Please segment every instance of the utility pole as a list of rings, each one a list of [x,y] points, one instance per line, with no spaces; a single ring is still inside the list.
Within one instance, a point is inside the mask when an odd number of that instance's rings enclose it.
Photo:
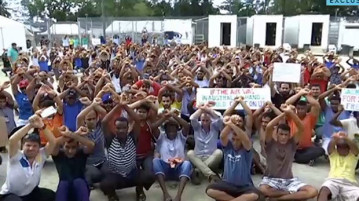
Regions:
[[[104,0],[101,0],[101,11],[102,17],[101,15],[102,19],[102,23],[103,33],[103,37],[106,38],[106,32],[105,34],[106,28],[105,21],[104,6]]]

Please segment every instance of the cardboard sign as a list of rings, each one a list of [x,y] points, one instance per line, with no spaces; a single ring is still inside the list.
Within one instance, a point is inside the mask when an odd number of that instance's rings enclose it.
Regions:
[[[296,83],[300,83],[301,73],[301,66],[300,64],[284,63],[274,63],[273,75],[273,79],[271,79],[275,82],[283,82]]]
[[[196,99],[198,104],[205,104],[211,101],[216,103],[213,108],[223,110],[227,109],[231,106],[233,102],[236,97],[243,96],[246,103],[252,109],[257,109],[263,106],[267,101],[271,101],[270,88],[197,88],[197,95]],[[243,109],[240,104],[236,109]]]
[[[345,110],[354,111],[359,111],[359,89],[353,89],[343,88],[341,94],[341,103],[343,106]]]

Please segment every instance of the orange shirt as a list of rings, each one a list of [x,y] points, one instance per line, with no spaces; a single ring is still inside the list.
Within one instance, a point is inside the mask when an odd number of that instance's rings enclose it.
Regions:
[[[300,141],[299,139],[299,144],[298,149],[302,149],[305,148],[310,147],[313,145],[312,142],[311,137],[312,139],[312,131],[315,127],[317,121],[317,117],[316,117],[310,113],[307,113],[307,114],[304,119],[301,119],[302,122],[304,126],[304,131],[302,135]],[[293,137],[294,135],[297,131],[297,127],[293,120],[289,118],[288,122],[291,129],[291,136]]]
[[[47,126],[47,130],[48,129],[53,133],[56,138],[60,137],[61,135],[58,129],[60,127],[63,125],[63,116],[57,113],[52,119],[43,119],[44,124]],[[43,132],[44,131],[40,131],[41,146],[42,145],[46,145],[47,141],[48,142]]]

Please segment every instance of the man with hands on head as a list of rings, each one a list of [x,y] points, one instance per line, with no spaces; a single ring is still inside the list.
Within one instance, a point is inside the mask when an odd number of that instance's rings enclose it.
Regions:
[[[88,135],[87,133],[88,138],[92,140],[95,144],[93,152],[88,156],[86,164],[86,169],[85,176],[90,188],[93,188],[93,184],[101,181],[103,175],[102,170],[105,165],[106,160],[105,149],[105,138],[101,126],[101,122],[107,112],[101,105],[102,101],[101,98],[95,98],[93,102],[88,99],[89,105],[85,109],[81,111],[77,118],[77,130],[83,126],[85,126],[88,130]]]
[[[187,156],[191,162],[197,168],[202,172],[205,177],[212,181],[216,181],[221,180],[214,171],[217,169],[222,160],[223,152],[219,149],[217,149],[217,144],[218,136],[223,126],[223,120],[222,115],[211,108],[209,104],[205,105],[201,104],[196,112],[190,116],[191,124],[194,130],[194,134],[195,146],[194,150],[190,150],[187,152]]]
[[[280,109],[284,112],[275,118],[266,126],[265,135],[265,145],[264,149],[267,157],[267,167],[262,181],[259,186],[260,190],[265,196],[279,200],[286,200],[290,201],[295,200],[305,200],[313,198],[317,195],[317,190],[312,186],[304,184],[298,179],[293,177],[292,168],[293,159],[299,142],[304,132],[304,125],[294,111],[295,107],[290,105],[285,105],[283,104]],[[297,129],[291,138],[291,129],[288,124],[280,122],[285,116],[295,123]],[[274,126],[278,126],[275,131]]]
[[[297,149],[296,153],[294,157],[295,162],[300,163],[306,164],[313,165],[316,159],[325,154],[324,149],[313,144],[312,140],[313,134],[313,129],[315,128],[320,111],[320,105],[318,101],[314,99],[310,93],[310,89],[302,89],[296,94],[289,98],[286,102],[287,105],[293,104],[295,103],[296,110],[296,114],[305,126],[303,131],[303,135],[301,137],[298,142],[299,143]],[[288,123],[291,129],[291,135],[294,136],[298,129],[295,122],[293,120],[295,119],[289,119]],[[310,111],[308,111],[310,105]]]
[[[359,186],[355,176],[355,169],[357,164],[358,158],[359,150],[355,143],[350,139],[349,139],[347,134],[341,131],[333,135],[331,140],[328,146],[328,152],[330,163],[330,169],[329,176],[323,184],[320,190],[318,197],[318,201],[327,201],[333,199],[337,200],[342,200],[359,201]]]
[[[253,201],[258,200],[260,194],[258,190],[254,187],[250,171],[252,162],[253,154],[251,150],[252,148],[252,143],[245,131],[241,128],[242,120],[239,115],[234,115],[230,116],[225,116],[223,120],[225,126],[220,135],[220,141],[223,147],[224,157],[224,167],[223,180],[209,185],[206,191],[207,195],[216,200],[231,201],[235,200],[242,201]]]
[[[29,123],[27,124],[12,135],[9,140],[9,161],[7,171],[7,178],[5,184],[1,187],[0,198],[1,201],[53,201],[55,198],[55,193],[48,189],[37,187],[40,181],[41,171],[47,158],[53,151],[56,144],[56,140],[51,131],[47,129],[39,114],[34,115],[29,118]],[[43,131],[48,141],[45,147],[40,148],[40,139],[39,135],[34,133],[28,134],[31,129],[36,129]],[[20,143],[22,140],[22,150],[20,150]]]
[[[56,166],[59,176],[59,183],[57,188],[56,197],[56,201],[70,201],[68,200],[77,201],[89,201],[89,197],[90,193],[85,177],[86,161],[89,154],[91,154],[94,148],[95,144],[94,142],[86,137],[88,133],[88,129],[85,127],[80,127],[76,132],[72,132],[65,126],[59,127],[59,130],[62,135],[62,137],[57,138],[57,143],[53,152],[52,157]]]

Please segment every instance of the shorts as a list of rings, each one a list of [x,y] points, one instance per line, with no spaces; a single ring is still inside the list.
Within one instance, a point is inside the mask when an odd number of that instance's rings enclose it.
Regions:
[[[325,179],[327,180],[323,183],[322,187],[326,187],[330,190],[332,195],[331,196],[333,200],[340,201],[347,201],[351,200],[355,201],[359,199],[359,188],[358,184],[356,184],[344,179]]]
[[[237,186],[233,184],[229,183],[225,181],[220,181],[209,185],[206,190],[206,192],[210,189],[216,190],[224,192],[229,195],[235,198],[245,194],[255,193],[256,194],[260,197],[260,191],[253,186]]]
[[[284,191],[292,193],[298,192],[298,190],[304,186],[308,185],[302,182],[297,178],[287,179],[275,178],[263,177],[263,179],[259,185],[267,185],[275,189]]]

